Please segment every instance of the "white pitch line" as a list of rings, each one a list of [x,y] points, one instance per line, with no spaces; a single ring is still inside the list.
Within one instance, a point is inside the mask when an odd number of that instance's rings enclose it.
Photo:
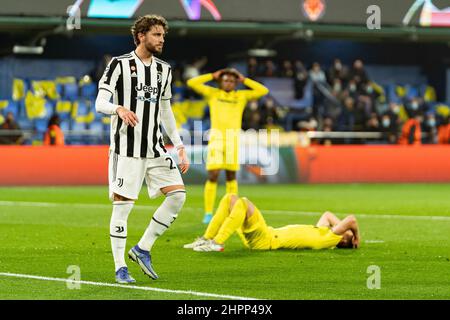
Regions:
[[[386,241],[380,240],[366,240],[363,242],[370,244],[379,243],[383,243]]]
[[[111,204],[98,204],[76,203],[67,203],[45,202],[10,201],[0,201],[0,206],[13,206],[36,207],[68,207],[94,209],[111,209]],[[415,215],[379,214],[357,213],[354,215],[358,218],[388,219],[417,220],[446,221],[450,221],[450,216],[425,216]],[[319,216],[324,212],[310,212],[286,210],[277,210],[263,209],[263,214],[276,214],[308,216]],[[149,210],[156,209],[158,206],[144,205],[135,205],[133,209],[142,210]],[[195,208],[185,207],[181,210],[188,211],[203,212],[203,208]],[[343,213],[335,212],[335,214],[345,216],[351,213]]]
[[[208,297],[221,299],[242,300],[257,300],[259,299],[248,297],[244,297],[228,295],[223,295],[210,293],[191,291],[165,289],[148,287],[144,287],[131,285],[127,285],[108,283],[88,281],[79,280],[79,281],[60,278],[48,277],[32,275],[11,273],[0,273],[0,276],[9,277],[13,277],[31,279],[49,281],[62,282],[66,282],[72,284],[81,284],[98,286],[122,288],[129,289],[147,291],[162,292],[166,293],[179,294],[192,295],[204,297]]]

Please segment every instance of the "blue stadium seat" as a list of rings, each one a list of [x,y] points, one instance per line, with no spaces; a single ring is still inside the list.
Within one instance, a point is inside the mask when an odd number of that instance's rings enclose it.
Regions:
[[[97,85],[94,83],[89,83],[91,84],[86,84],[81,87],[81,97],[85,98],[86,99],[93,99],[96,97],[97,93]]]
[[[69,131],[70,129],[70,121],[67,119],[63,120],[62,120],[60,124],[60,128],[64,131]]]
[[[73,121],[72,124],[72,130],[76,131],[85,130],[87,129],[85,123],[79,123],[75,121]]]
[[[48,125],[48,120],[43,118],[42,119],[38,119],[34,120],[34,122],[35,128],[38,133],[42,133],[46,132]]]
[[[25,117],[19,117],[17,120],[17,122],[19,125],[21,129],[26,130],[33,130],[33,125],[32,121]]]
[[[94,132],[100,133],[102,134],[104,130],[104,126],[102,122],[103,121],[93,121],[93,122],[89,124],[89,130],[90,130]]]
[[[64,85],[63,96],[64,99],[73,101],[77,99],[78,97],[78,85],[74,83],[69,83]]]
[[[419,97],[419,90],[415,87],[410,85],[406,85],[406,97],[409,101],[410,100],[414,98]]]
[[[77,116],[87,115],[90,111],[90,109],[85,101],[81,100],[79,100],[77,101],[78,105]]]

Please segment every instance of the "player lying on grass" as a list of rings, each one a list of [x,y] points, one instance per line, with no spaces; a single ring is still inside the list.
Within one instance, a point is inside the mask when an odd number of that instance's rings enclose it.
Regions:
[[[267,250],[286,249],[304,249],[345,248],[358,248],[360,243],[360,236],[358,224],[356,218],[351,215],[340,221],[332,212],[325,212],[315,226],[311,225],[289,225],[279,228],[273,228],[267,225],[261,213],[255,205],[245,197],[240,198],[233,194],[226,194],[221,200],[219,206],[204,235],[192,243],[186,245],[183,247],[197,251],[223,251],[225,242],[235,231],[239,234],[245,245],[251,249]]]

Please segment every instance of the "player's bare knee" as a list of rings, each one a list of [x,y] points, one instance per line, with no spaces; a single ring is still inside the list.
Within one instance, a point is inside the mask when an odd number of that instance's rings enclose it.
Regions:
[[[113,197],[114,201],[131,201],[131,199],[125,197],[118,194],[114,193]]]
[[[213,171],[208,171],[208,180],[211,182],[216,183],[218,180],[219,175],[220,171],[216,170],[211,170]]]
[[[234,171],[226,171],[226,181],[231,181],[236,180],[236,172]]]

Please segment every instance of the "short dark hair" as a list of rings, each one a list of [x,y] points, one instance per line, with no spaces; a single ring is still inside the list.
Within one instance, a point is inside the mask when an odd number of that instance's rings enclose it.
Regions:
[[[224,75],[231,75],[235,77],[237,79],[239,78],[238,74],[232,69],[230,68],[226,68],[228,69],[224,69],[220,74],[220,75],[219,79],[221,80]]]
[[[168,24],[167,20],[163,17],[158,15],[146,15],[141,17],[140,17],[136,20],[131,28],[131,33],[132,33],[135,45],[137,46],[141,43],[138,36],[139,32],[144,34],[150,30],[153,26],[157,26],[158,25],[163,27],[166,34],[168,31]]]

